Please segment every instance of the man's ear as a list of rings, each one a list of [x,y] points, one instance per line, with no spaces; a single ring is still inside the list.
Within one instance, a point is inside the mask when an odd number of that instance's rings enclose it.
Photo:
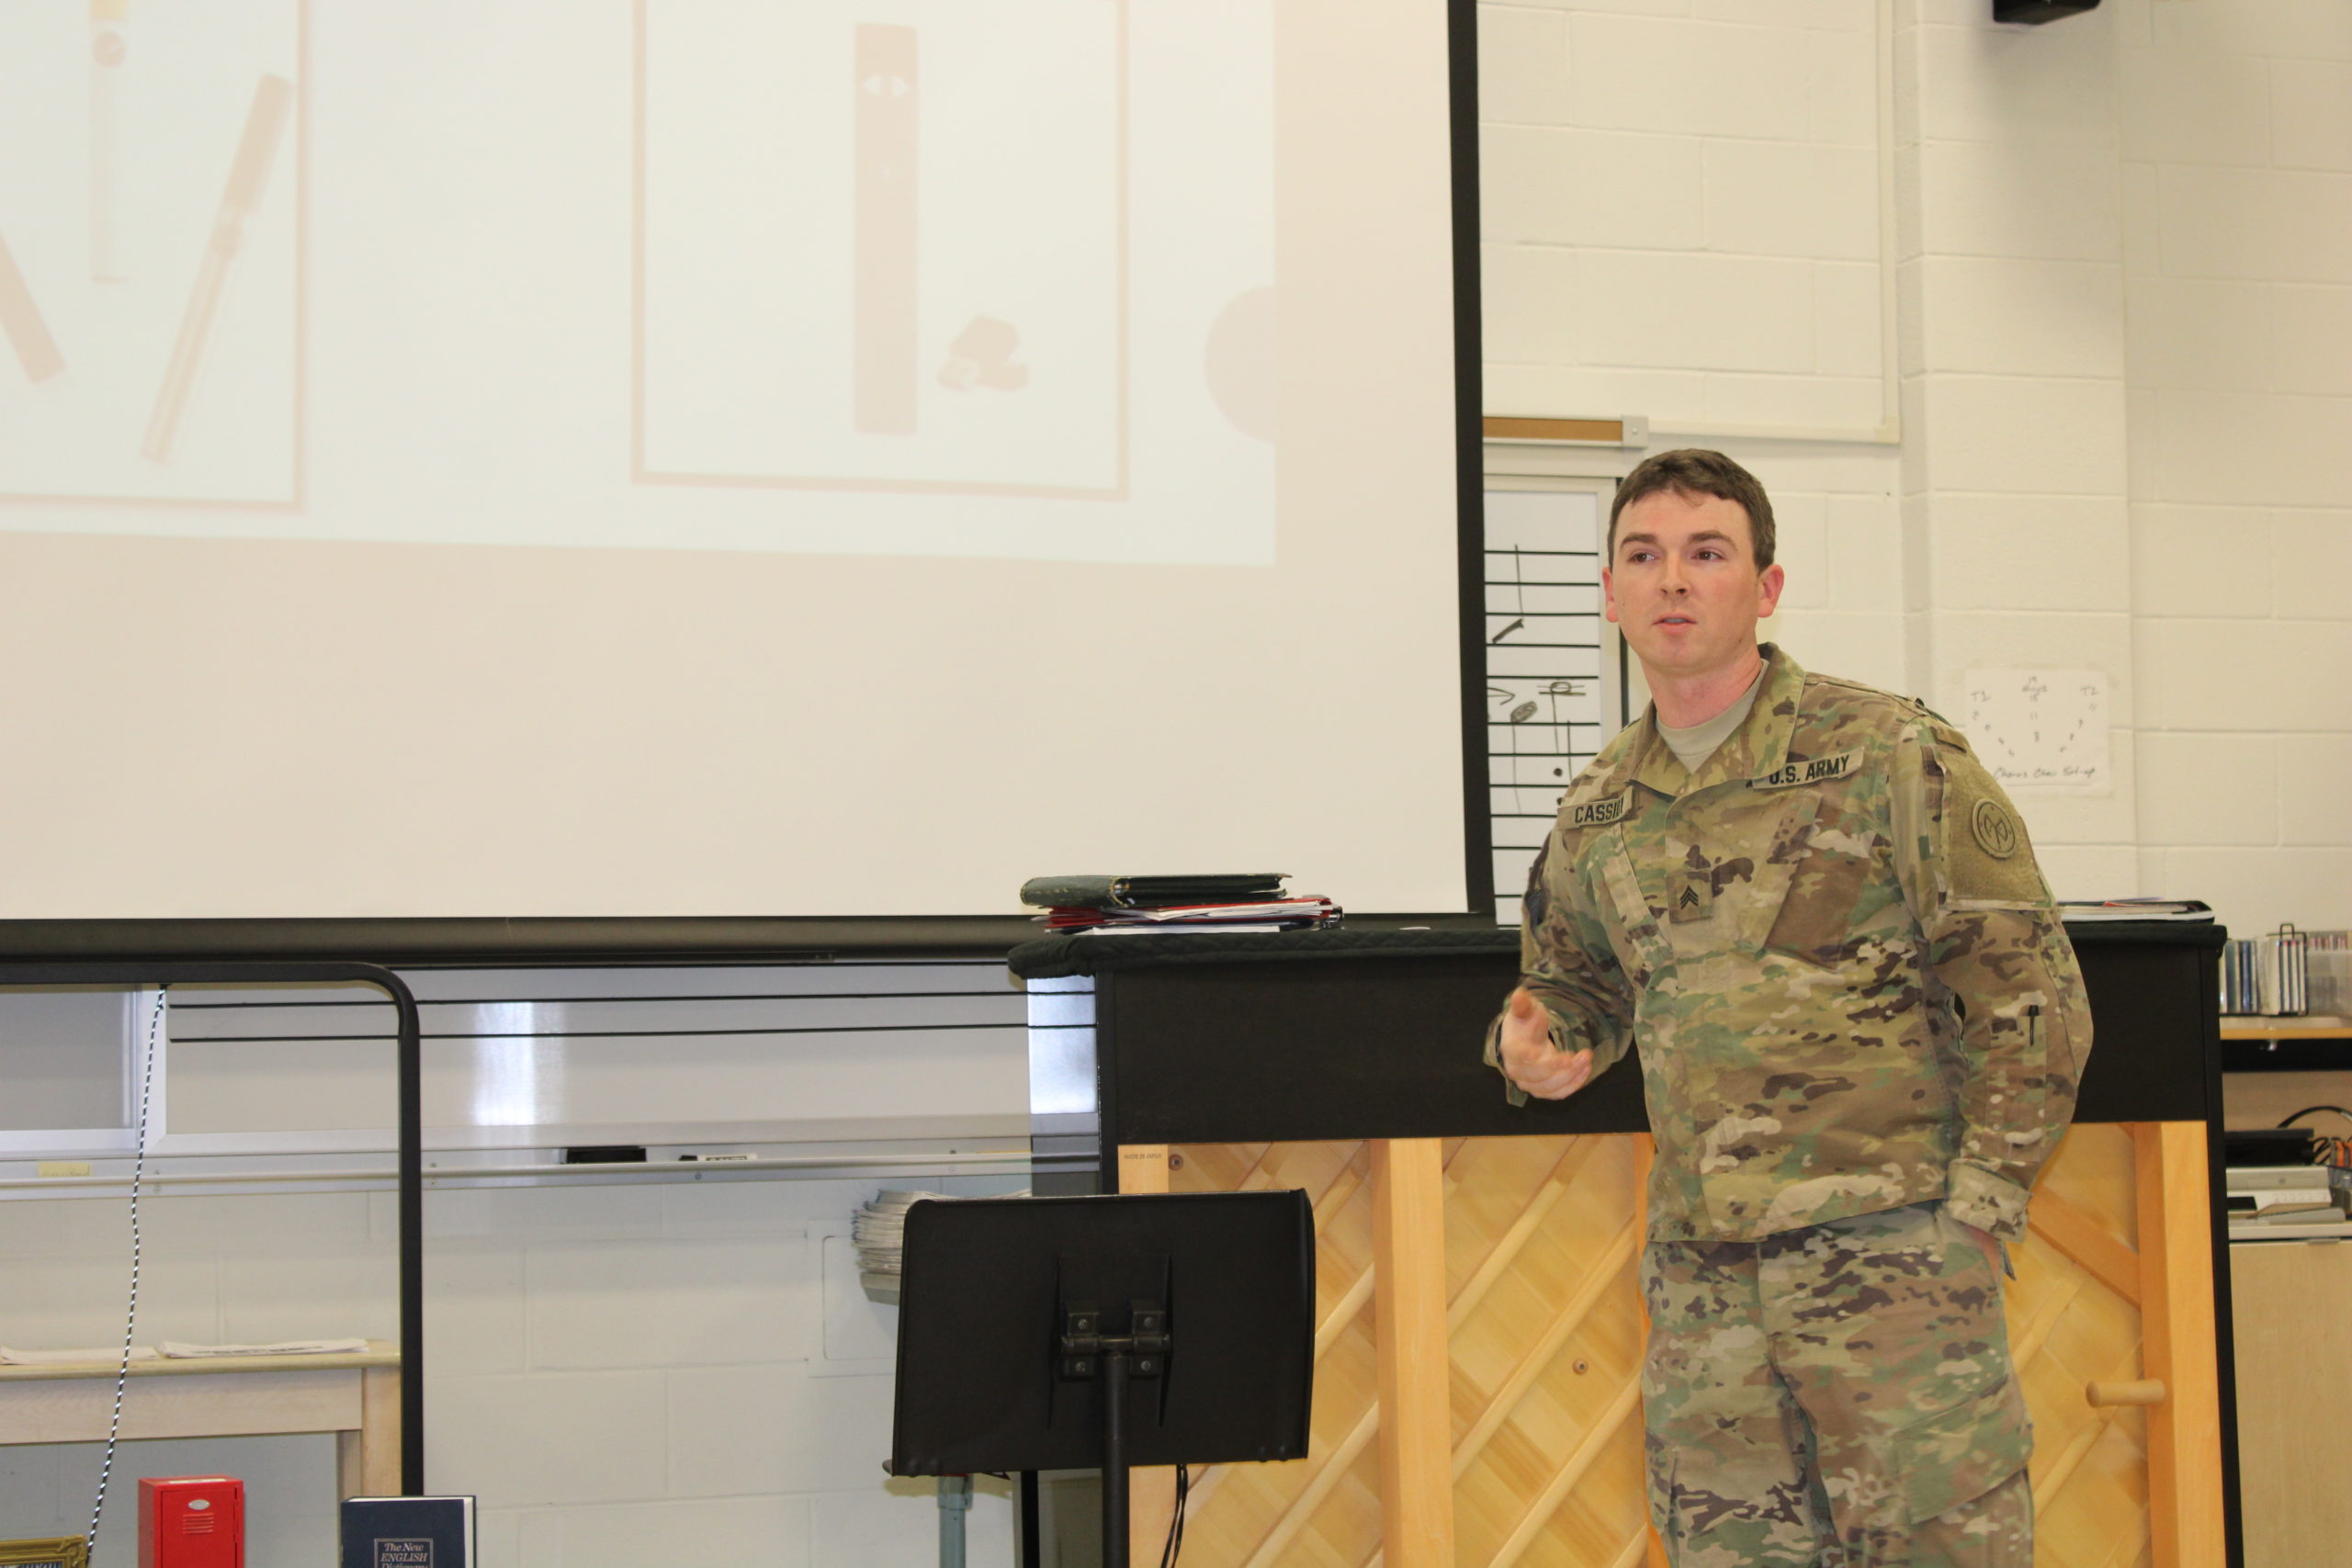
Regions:
[[[1758,619],[1766,619],[1773,615],[1785,584],[1785,574],[1781,566],[1777,562],[1760,572],[1758,582]]]
[[[1613,594],[1613,574],[1611,570],[1603,568],[1600,576],[1603,592],[1603,614],[1606,620],[1613,623],[1619,620],[1618,607]]]

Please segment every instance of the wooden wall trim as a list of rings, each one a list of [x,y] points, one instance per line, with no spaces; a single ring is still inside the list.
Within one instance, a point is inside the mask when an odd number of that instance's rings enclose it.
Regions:
[[[1442,1139],[1380,1140],[1372,1145],[1376,1335],[1383,1557],[1389,1568],[1453,1568],[1453,1523],[1444,1222],[1444,1161]]]
[[[2193,1122],[2133,1123],[2144,1377],[2163,1381],[2169,1397],[2148,1412],[2150,1524],[2153,1568],[2222,1568],[2226,1559],[2220,1402],[2206,1126]]]
[[[1622,418],[1572,418],[1487,415],[1482,421],[1482,432],[1487,440],[1542,441],[1622,446],[1626,444],[1625,421]]]

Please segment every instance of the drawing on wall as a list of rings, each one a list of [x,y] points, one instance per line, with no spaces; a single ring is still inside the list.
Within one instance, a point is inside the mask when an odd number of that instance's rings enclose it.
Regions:
[[[96,0],[89,6],[19,6],[0,10],[0,57],[10,63],[9,92],[0,95],[0,324],[21,375],[0,374],[0,494],[130,500],[289,502],[296,499],[300,0],[223,0],[199,7]]]
[[[636,477],[651,480],[1118,495],[1126,483],[1128,372],[1123,0],[1035,0],[982,7],[913,0],[831,0],[782,8],[752,0],[641,0]]]
[[[1979,758],[2005,789],[2015,792],[2102,794],[2110,789],[2109,737],[2109,722],[2107,675],[2099,671],[2029,669],[1976,669],[1965,672],[1966,705],[1962,727]]]

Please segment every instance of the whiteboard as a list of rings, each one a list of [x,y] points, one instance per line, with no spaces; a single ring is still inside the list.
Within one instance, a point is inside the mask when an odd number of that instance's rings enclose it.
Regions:
[[[580,1145],[788,1145],[854,1152],[959,1139],[1024,1147],[1030,1122],[1026,1000],[995,960],[689,967],[408,971],[423,1013],[425,1145],[431,1151],[555,1150]],[[372,1156],[395,1149],[395,1018],[381,994],[363,987],[174,987],[167,995],[149,1119],[150,1149],[165,1163],[185,1157]],[[0,992],[0,1064],[53,1063],[30,1093],[9,1096],[11,1126],[0,1127],[0,1164],[50,1154],[128,1152],[133,1093],[155,994]]]

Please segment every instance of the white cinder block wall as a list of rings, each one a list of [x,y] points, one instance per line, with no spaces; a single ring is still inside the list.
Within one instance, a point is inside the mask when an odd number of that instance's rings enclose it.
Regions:
[[[2228,5],[2136,0],[2116,20],[2123,83],[2122,182],[2129,337],[2131,502],[2143,884],[2202,890],[2243,926],[2352,924],[2352,6],[2270,0]]]
[[[2132,742],[2134,705],[2127,513],[2123,314],[2113,8],[2040,28],[1995,28],[1986,5],[1956,1],[1900,9],[1894,37],[1904,427],[1902,467],[1913,688],[1951,716],[1963,714],[1969,669],[2025,666],[2104,671],[2111,701],[2111,789],[2100,795],[2022,797],[2051,878],[2064,896],[2140,892]]]
[[[1752,466],[1774,492],[1792,587],[1772,631],[1809,664],[1919,694],[1956,714],[1971,667],[2030,665],[2104,671],[2112,699],[2111,791],[2021,801],[2061,894],[2175,893],[2209,898],[2239,931],[2352,921],[2352,8],[2314,0],[2110,0],[2095,13],[2038,28],[1994,27],[1988,0],[1511,0],[1481,6],[1487,410],[1499,414],[1651,416],[1662,445],[1715,445]],[[1879,416],[1877,286],[1893,289],[1899,443],[1851,440]]]
[[[1487,308],[1487,399],[1495,412],[1634,412],[1687,423],[1872,428],[1883,419],[1877,42],[1868,0],[1712,0],[1480,6],[1483,190]]]
[[[873,1181],[764,1180],[730,1183],[437,1190],[427,1193],[428,1483],[481,1495],[481,1558],[487,1568],[615,1568],[645,1563],[918,1568],[937,1561],[937,1512],[930,1483],[888,1482],[894,1314],[863,1298],[846,1238],[849,1213],[876,1190]],[[248,1342],[323,1336],[397,1336],[396,1211],[390,1192],[151,1197],[145,1202],[138,1341]],[[0,1202],[1,1342],[40,1348],[119,1342],[128,1271],[127,1203],[96,1200]],[[129,1444],[116,1461],[97,1568],[127,1568],[135,1560],[137,1476],[229,1472],[247,1482],[254,1568],[327,1564],[335,1561],[334,1447],[325,1437]],[[100,1468],[96,1445],[0,1449],[0,1537],[81,1533]],[[1000,1483],[983,1483],[967,1532],[973,1563],[1012,1562],[1012,1504]],[[955,1191],[1005,1190],[1005,1179],[928,1178],[921,1184]]]

